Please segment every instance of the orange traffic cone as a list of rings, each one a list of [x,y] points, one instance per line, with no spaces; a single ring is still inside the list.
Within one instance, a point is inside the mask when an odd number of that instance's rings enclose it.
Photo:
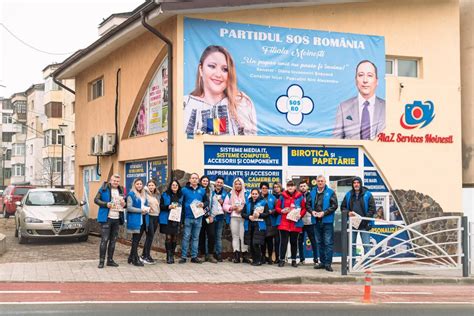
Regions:
[[[369,270],[367,270],[365,276],[365,283],[364,290],[363,303],[371,303],[371,283],[372,285],[371,271]]]

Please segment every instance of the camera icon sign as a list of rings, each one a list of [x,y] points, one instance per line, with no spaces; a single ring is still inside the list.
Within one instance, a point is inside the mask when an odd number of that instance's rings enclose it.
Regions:
[[[426,126],[431,123],[435,116],[434,109],[434,105],[432,101],[425,101],[424,103],[421,101],[415,101],[411,104],[405,104],[405,111],[402,115],[400,119],[400,123],[403,128],[408,129],[413,129],[417,127],[422,128]]]

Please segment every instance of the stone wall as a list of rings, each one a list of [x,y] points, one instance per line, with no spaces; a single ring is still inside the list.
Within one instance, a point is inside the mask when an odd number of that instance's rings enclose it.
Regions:
[[[462,213],[444,212],[438,203],[429,196],[412,190],[394,190],[392,192],[407,225],[427,219],[446,216],[462,216]],[[428,223],[419,226],[419,232],[424,235],[443,230],[457,228],[457,220],[450,219]],[[453,242],[458,242],[458,233],[455,231],[429,235],[428,237],[436,243]],[[440,245],[448,254],[453,255],[457,253],[457,244],[450,245]],[[420,252],[430,256],[429,250],[438,255],[441,252],[433,247],[428,248],[420,249]],[[430,243],[421,237],[414,242],[419,246],[424,246]]]

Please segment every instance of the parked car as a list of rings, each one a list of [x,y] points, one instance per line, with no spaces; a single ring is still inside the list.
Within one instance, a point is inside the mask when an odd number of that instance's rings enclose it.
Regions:
[[[78,202],[70,190],[63,189],[30,189],[21,201],[16,202],[17,210],[15,214],[16,230],[15,234],[20,244],[26,243],[31,239],[66,238],[76,238],[80,241],[87,241],[89,232],[88,219],[82,207],[84,203]]]
[[[1,197],[0,201],[4,218],[9,218],[9,216],[14,215],[16,210],[16,206],[15,203],[22,200],[23,196],[31,189],[36,187],[28,185],[10,185],[4,190],[2,198]]]

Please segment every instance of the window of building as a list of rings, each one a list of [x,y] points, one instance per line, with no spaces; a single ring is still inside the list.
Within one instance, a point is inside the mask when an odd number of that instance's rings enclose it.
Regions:
[[[48,118],[61,118],[62,116],[62,103],[58,102],[50,102],[45,105],[45,113]]]
[[[12,104],[10,99],[4,99],[2,102],[2,109],[6,110],[9,109],[7,110],[12,110],[13,108]]]
[[[33,155],[34,150],[34,146],[32,143],[30,146],[30,155]]]
[[[61,142],[58,135],[58,130],[54,129],[49,129],[51,130],[46,130],[44,133],[44,146],[48,146],[53,145],[60,144]]]
[[[89,100],[93,100],[98,98],[104,95],[104,88],[103,77],[100,78],[90,83],[89,84]]]
[[[34,100],[32,100],[30,104],[30,110],[33,111],[34,109]]]
[[[25,165],[23,164],[14,164],[16,165],[12,165],[13,176],[24,176],[25,174]]]
[[[33,176],[33,166],[30,166],[29,170],[29,174],[32,178]]]
[[[25,114],[26,114],[27,109],[27,105],[26,101],[16,101],[14,104],[14,113]]]
[[[20,157],[25,155],[25,144],[13,144],[12,147],[12,156],[15,157]]]
[[[43,161],[43,167],[45,172],[60,172],[61,170],[61,158],[54,157],[50,157],[48,158],[44,158]]]
[[[12,140],[12,136],[16,133],[14,132],[3,132],[2,135],[2,141],[5,142],[11,142]]]
[[[72,114],[75,114],[75,101],[72,101],[72,107],[71,105]]]
[[[12,150],[11,149],[7,149],[6,151],[6,155],[5,160],[11,160],[12,152]]]
[[[5,168],[4,171],[4,177],[5,179],[10,178],[11,178],[12,173],[11,169],[12,170],[11,168]]]
[[[52,77],[47,77],[45,81],[45,92],[53,91],[57,91],[61,89],[53,80]]]
[[[2,116],[2,123],[5,124],[11,124],[12,122],[12,115],[7,113],[3,113]]]
[[[418,78],[420,73],[419,69],[420,65],[420,60],[415,58],[392,57],[386,59],[386,75],[392,75],[400,77],[407,77]]]

